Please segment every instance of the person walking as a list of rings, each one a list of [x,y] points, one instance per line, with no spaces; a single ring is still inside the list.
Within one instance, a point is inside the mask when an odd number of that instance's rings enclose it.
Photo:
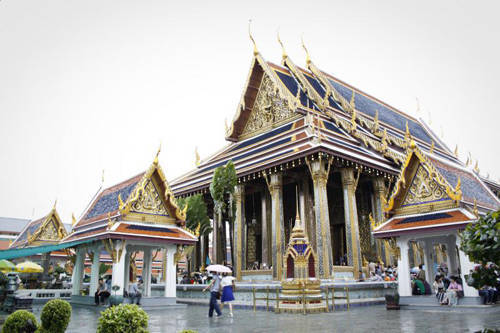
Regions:
[[[231,302],[235,300],[233,293],[235,289],[235,278],[227,273],[224,273],[224,275],[221,282],[222,291],[221,304],[221,311],[224,307],[224,303],[228,303],[230,313],[229,314],[230,317],[233,317],[232,304]]]
[[[216,312],[218,317],[222,316],[222,313],[220,309],[217,301],[220,297],[219,294],[221,286],[221,280],[218,274],[214,273],[211,283],[205,288],[204,287],[203,292],[206,292],[207,289],[210,289],[210,296],[209,311],[208,316],[209,318],[213,317],[213,313],[215,309]]]

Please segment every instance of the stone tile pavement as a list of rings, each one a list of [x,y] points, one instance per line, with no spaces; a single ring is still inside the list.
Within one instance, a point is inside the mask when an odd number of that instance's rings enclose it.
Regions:
[[[384,306],[355,307],[349,311],[343,310],[329,313],[304,315],[298,314],[276,314],[272,312],[244,310],[235,310],[233,319],[227,316],[227,309],[224,309],[224,316],[220,318],[207,318],[208,307],[191,305],[186,308],[167,310],[151,310],[147,311],[150,317],[150,332],[178,332],[184,329],[192,329],[201,332],[215,332],[219,333],[240,332],[347,332],[351,333],[360,332],[408,332],[412,333],[429,332],[475,332],[486,327],[493,328],[500,328],[500,307],[478,310],[458,309],[453,312],[444,309],[387,311]],[[67,333],[83,333],[96,331],[99,309],[93,308],[73,307],[73,315]],[[40,308],[34,308],[34,313],[39,317]]]

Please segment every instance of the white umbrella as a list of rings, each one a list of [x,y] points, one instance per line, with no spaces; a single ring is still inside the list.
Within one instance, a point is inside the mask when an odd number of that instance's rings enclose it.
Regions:
[[[222,273],[231,273],[232,271],[231,269],[223,265],[216,264],[214,265],[210,265],[206,267],[207,272],[208,271]]]

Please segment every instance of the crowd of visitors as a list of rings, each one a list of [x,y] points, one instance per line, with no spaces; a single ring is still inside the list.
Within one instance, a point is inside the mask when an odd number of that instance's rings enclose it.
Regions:
[[[393,266],[389,265],[385,267],[382,263],[369,262],[368,267],[368,272],[369,276],[367,279],[360,273],[361,278],[360,281],[376,281],[374,282],[383,281],[396,281],[398,273],[397,270],[397,266]]]

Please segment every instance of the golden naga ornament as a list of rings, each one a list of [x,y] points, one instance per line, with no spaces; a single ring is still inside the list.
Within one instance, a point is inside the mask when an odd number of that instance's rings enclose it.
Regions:
[[[198,148],[196,146],[195,149],[195,164],[197,168],[200,164],[200,157],[198,152]]]

